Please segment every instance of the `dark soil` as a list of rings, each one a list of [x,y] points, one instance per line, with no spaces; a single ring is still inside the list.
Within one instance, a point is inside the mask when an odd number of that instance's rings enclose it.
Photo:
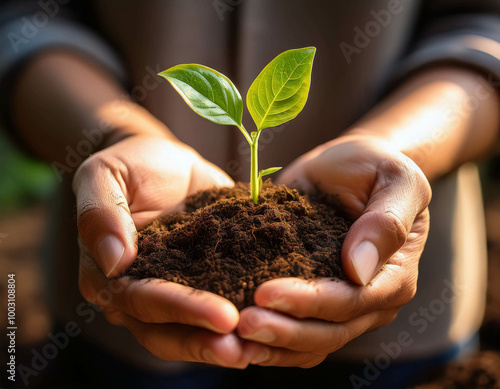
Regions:
[[[418,386],[416,389],[500,389],[500,354],[488,351],[484,351],[477,354],[465,362],[452,364],[447,367],[443,375],[437,380],[430,384]]]
[[[345,279],[340,260],[341,246],[350,224],[339,212],[339,203],[335,196],[319,195],[301,195],[298,191],[282,186],[276,186],[267,182],[261,192],[258,205],[254,204],[250,198],[248,187],[239,183],[233,188],[216,189],[198,192],[186,200],[186,211],[169,215],[155,221],[139,233],[139,255],[126,274],[136,278],[159,278],[215,293],[228,299],[240,309],[253,304],[253,293],[258,286],[268,280],[281,277],[300,277],[306,279],[325,277]]]

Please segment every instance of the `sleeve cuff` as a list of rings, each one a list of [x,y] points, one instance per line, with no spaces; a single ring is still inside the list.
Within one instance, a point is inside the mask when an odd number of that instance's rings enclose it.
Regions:
[[[24,16],[11,20],[0,26],[0,91],[0,125],[6,129],[17,144],[23,147],[24,143],[17,134],[11,118],[11,98],[18,76],[28,61],[44,50],[60,48],[72,50],[89,58],[99,65],[123,85],[127,85],[127,75],[125,69],[120,60],[111,47],[95,33],[74,21],[60,18],[49,18],[37,20],[34,14],[26,14]]]
[[[92,59],[112,74],[122,83],[126,81],[126,73],[118,57],[108,45],[92,31],[74,22],[54,19],[49,21],[44,25],[41,21],[36,21],[25,16],[19,19],[14,20],[0,27],[0,85],[12,70],[40,51],[52,48],[65,48],[74,50]]]
[[[423,40],[408,57],[404,58],[393,80],[396,83],[419,69],[429,66],[444,63],[452,63],[477,69],[484,74],[489,83],[493,86],[498,88],[500,84],[500,18],[484,17],[475,17],[468,20],[469,24],[464,26],[455,19],[443,24],[453,28],[447,30],[442,27],[431,36]],[[494,18],[496,23],[490,24]],[[470,24],[471,20],[475,23]]]

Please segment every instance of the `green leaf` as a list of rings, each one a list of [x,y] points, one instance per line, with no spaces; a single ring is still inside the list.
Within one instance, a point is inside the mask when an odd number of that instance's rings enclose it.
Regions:
[[[282,169],[282,167],[272,167],[260,171],[258,175],[258,191],[260,192],[263,182],[262,177],[268,175],[272,174]]]
[[[253,82],[247,94],[246,100],[249,111],[259,131],[263,129],[280,125],[296,117],[303,108],[307,100],[310,86],[312,66],[316,48],[312,47],[289,50],[280,54],[267,65]]]
[[[196,64],[184,64],[175,66],[164,71],[158,74],[168,80],[190,107],[201,116],[217,124],[226,125],[242,126],[242,121],[243,105],[241,96],[239,92],[232,82],[224,75],[210,68]]]
[[[282,167],[272,167],[260,171],[259,173],[259,177],[261,177],[272,174],[282,169]]]

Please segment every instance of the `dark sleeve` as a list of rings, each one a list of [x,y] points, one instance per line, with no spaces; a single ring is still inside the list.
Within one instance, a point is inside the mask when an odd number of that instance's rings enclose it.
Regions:
[[[120,59],[112,48],[92,26],[92,17],[88,6],[91,2],[80,2],[76,0],[40,0],[32,1],[26,0],[4,1],[0,0],[0,126],[11,132],[12,136],[16,139],[16,132],[10,117],[10,99],[18,77],[29,60],[43,51],[62,48],[76,52],[89,58],[114,76],[122,83],[126,83],[126,74]]]
[[[402,61],[396,79],[400,80],[409,74],[423,67],[440,63],[453,63],[474,68],[484,74],[490,85],[498,88],[500,84],[500,0],[427,0],[423,2],[422,12],[413,47]]]

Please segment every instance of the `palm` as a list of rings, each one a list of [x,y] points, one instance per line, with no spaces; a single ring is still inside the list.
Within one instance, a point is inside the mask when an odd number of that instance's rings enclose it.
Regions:
[[[185,147],[180,147],[168,140],[136,137],[122,142],[109,149],[108,152],[112,152],[111,158],[116,158],[119,167],[114,175],[124,195],[137,229],[142,228],[156,218],[163,214],[180,210],[186,197],[200,189],[222,184],[231,184],[231,180],[221,171],[214,166],[202,160],[191,150]]]

